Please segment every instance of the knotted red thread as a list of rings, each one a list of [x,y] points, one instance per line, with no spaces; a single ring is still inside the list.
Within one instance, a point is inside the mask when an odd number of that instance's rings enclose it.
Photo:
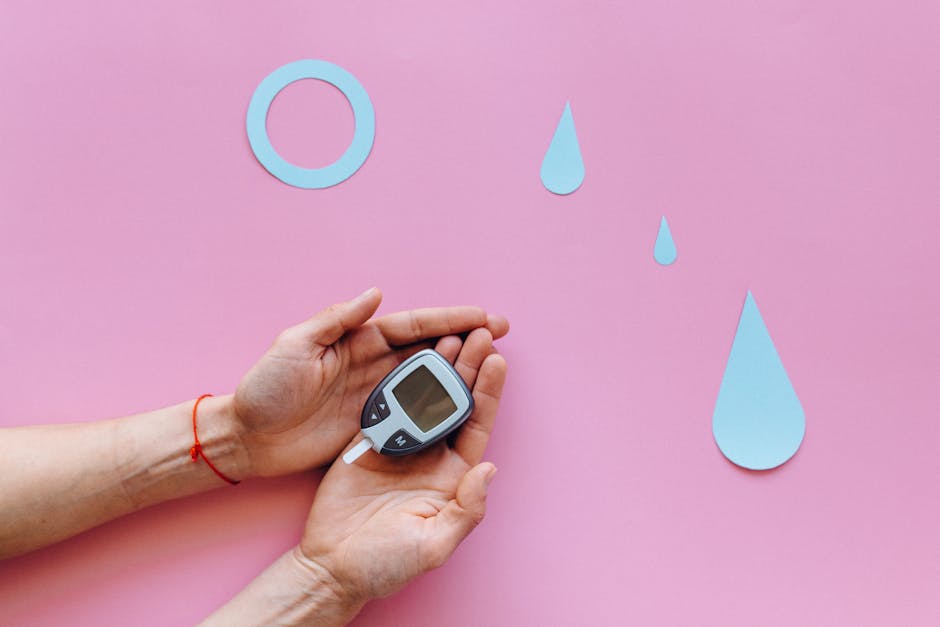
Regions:
[[[232,485],[237,485],[241,481],[233,480],[220,471],[206,456],[199,441],[197,429],[197,410],[200,403],[203,399],[213,396],[212,394],[203,394],[195,401],[192,414],[193,430],[195,444],[190,450],[190,455],[193,462],[196,462],[200,456],[215,473],[225,481]]]

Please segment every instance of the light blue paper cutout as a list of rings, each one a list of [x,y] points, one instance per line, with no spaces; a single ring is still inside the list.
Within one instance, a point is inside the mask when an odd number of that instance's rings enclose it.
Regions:
[[[247,114],[246,127],[250,146],[256,157],[268,172],[287,184],[304,189],[318,189],[333,186],[352,176],[364,163],[372,148],[375,131],[375,118],[373,106],[366,90],[353,75],[337,65],[321,60],[299,60],[285,65],[272,72],[259,84],[250,101]],[[302,79],[317,79],[330,83],[342,92],[349,102],[354,115],[355,127],[353,138],[349,146],[339,159],[326,167],[313,169],[299,167],[284,160],[274,149],[267,134],[266,121],[268,110],[275,96],[289,84]]]
[[[556,194],[563,195],[569,194],[578,189],[584,180],[585,172],[584,166],[571,111],[570,104],[566,102],[564,110],[541,166],[540,176],[544,186],[550,191]]]
[[[805,414],[772,341],[752,294],[748,291],[718,396],[713,416],[713,432],[715,440],[722,453],[735,464],[753,470],[765,470],[779,466],[792,457],[801,445],[805,432]]]
[[[665,216],[663,215],[655,242],[654,249],[654,258],[660,265],[670,265],[676,261],[677,255],[677,250],[669,227]]]

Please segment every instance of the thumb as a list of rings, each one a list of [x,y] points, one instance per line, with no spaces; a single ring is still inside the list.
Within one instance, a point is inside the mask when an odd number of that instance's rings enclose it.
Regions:
[[[351,300],[332,305],[300,325],[305,337],[322,346],[328,346],[340,339],[346,332],[362,325],[374,314],[382,300],[382,294],[377,288],[373,287]]]
[[[472,468],[461,478],[456,491],[456,498],[450,501],[435,517],[436,525],[433,534],[429,554],[429,568],[435,568],[443,564],[450,556],[459,544],[482,520],[485,514],[487,489],[497,469],[491,462],[484,462]]]

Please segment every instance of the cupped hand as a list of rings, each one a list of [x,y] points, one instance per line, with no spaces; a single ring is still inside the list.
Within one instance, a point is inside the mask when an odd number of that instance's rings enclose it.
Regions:
[[[498,338],[509,330],[505,318],[488,315],[478,307],[428,308],[390,314],[371,320],[383,297],[378,289],[372,288],[352,300],[332,306],[304,322],[282,332],[271,347],[241,380],[234,396],[232,407],[249,460],[251,475],[274,476],[325,465],[333,460],[359,429],[359,416],[369,393],[384,375],[416,351],[429,347],[441,336],[464,333],[483,327]]]
[[[492,463],[480,463],[493,426],[506,373],[506,361],[492,349],[493,336],[485,327],[473,331],[462,344],[458,337],[442,337],[435,349],[450,360],[472,391],[476,409],[457,433],[452,446],[445,441],[419,453],[402,457],[388,457],[369,451],[351,466],[337,459],[320,483],[306,526],[300,548],[302,559],[309,560],[312,570],[329,572],[339,589],[360,603],[395,592],[415,576],[443,564],[459,544],[484,517],[487,487],[496,470]]]

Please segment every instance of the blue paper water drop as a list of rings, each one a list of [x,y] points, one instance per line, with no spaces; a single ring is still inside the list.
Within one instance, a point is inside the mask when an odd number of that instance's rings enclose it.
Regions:
[[[663,216],[659,228],[654,247],[654,258],[660,265],[669,265],[675,262],[677,257],[677,250],[669,227],[665,216]]]
[[[566,103],[563,113],[542,163],[540,174],[544,187],[555,194],[564,195],[569,194],[578,189],[584,180],[585,172],[579,144],[570,107],[570,103]]]
[[[801,445],[805,432],[805,414],[777,352],[752,294],[748,291],[719,392],[713,416],[713,432],[715,440],[722,453],[733,463],[748,469],[763,470],[779,466],[792,457]]]

